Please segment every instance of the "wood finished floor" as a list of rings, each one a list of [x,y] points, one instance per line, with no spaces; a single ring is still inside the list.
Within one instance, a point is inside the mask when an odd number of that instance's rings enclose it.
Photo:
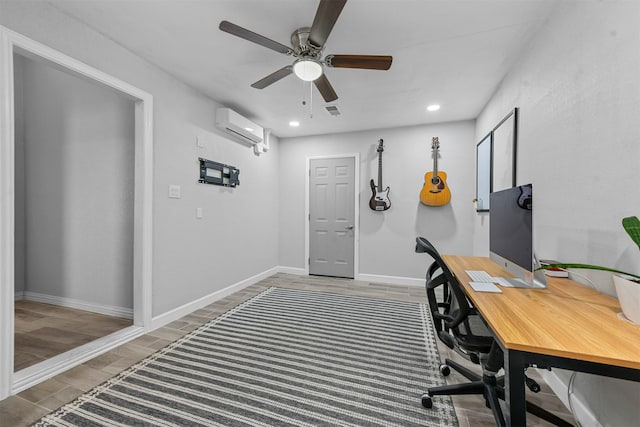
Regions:
[[[419,302],[425,302],[424,288],[369,283],[345,279],[277,274],[222,299],[152,332],[136,339],[42,383],[0,402],[0,426],[5,427],[16,427],[30,425],[44,415],[56,409],[175,340],[195,329],[201,325],[272,286],[286,288],[303,289],[386,299]],[[490,410],[485,407],[481,396],[454,396],[454,403],[461,427],[495,426]],[[540,381],[543,390],[536,395],[527,391],[528,399],[572,422],[573,418],[564,406],[537,375],[531,375]],[[441,356],[463,361],[463,359],[438,342]],[[550,426],[546,422],[528,414],[527,423],[531,426]],[[454,383],[467,380],[453,372],[447,380]],[[478,368],[468,363],[474,370]],[[419,405],[419,396],[415,397]]]
[[[131,325],[132,320],[117,317],[109,316],[32,301],[21,300],[15,302],[14,334],[14,371],[20,370],[122,329]]]

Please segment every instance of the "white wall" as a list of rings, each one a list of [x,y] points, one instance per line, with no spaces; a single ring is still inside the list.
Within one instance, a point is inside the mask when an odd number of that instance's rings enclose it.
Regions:
[[[24,290],[42,295],[67,298],[100,305],[133,309],[133,206],[134,110],[132,101],[115,92],[30,59],[22,58],[23,117],[16,119],[24,125],[24,159],[22,180],[15,185],[24,187],[25,254],[24,261],[26,272]]]
[[[640,214],[640,201],[638,187],[640,180],[640,125],[640,1],[585,2],[562,2],[525,52],[521,60],[504,80],[477,120],[476,139],[482,137],[513,107],[520,107],[520,120],[518,148],[518,184],[533,182],[535,195],[534,222],[537,255],[541,258],[551,258],[566,262],[578,262],[605,265],[640,274],[640,254],[620,225],[621,217]],[[640,417],[640,384],[577,374],[576,391],[603,425],[614,426],[635,425]],[[487,252],[488,224],[486,216],[477,216],[474,229],[474,249],[478,255]],[[609,275],[593,276],[600,291],[616,295]],[[602,325],[609,328],[615,333],[615,325]],[[561,375],[566,386],[568,376]]]
[[[418,235],[428,238],[444,253],[472,254],[472,222],[474,207],[471,200],[475,197],[474,152],[474,121],[465,121],[440,124],[298,138],[282,139],[280,146],[282,167],[280,174],[280,266],[305,269],[305,172],[307,157],[329,155],[360,153],[359,226],[360,235],[359,274],[423,279],[427,265],[426,255],[414,253],[415,239]],[[428,207],[420,203],[419,194],[424,182],[424,174],[432,170],[431,141],[433,136],[439,137],[441,147],[439,169],[448,173],[448,183],[452,193],[451,203],[442,207]],[[377,182],[378,160],[376,149],[380,138],[384,139],[383,166],[383,186],[390,186],[391,209],[383,212],[372,211],[367,205],[372,194],[368,183],[372,178]]]
[[[620,220],[623,216],[640,215],[640,201],[635,190],[640,177],[640,170],[637,166],[640,155],[640,128],[635,125],[640,111],[640,49],[639,3],[634,1],[612,2],[563,2],[534,41],[521,61],[507,77],[477,120],[476,139],[487,133],[514,105],[520,107],[520,121],[518,154],[518,183],[534,182],[536,197],[535,222],[538,254],[542,258],[555,258],[560,260],[601,264],[640,273],[640,265],[637,250],[621,228]],[[485,242],[487,227],[478,226],[477,239]],[[613,293],[613,288],[603,283],[603,291]]]
[[[278,188],[278,140],[273,137],[271,151],[259,157],[254,155],[249,147],[233,142],[215,128],[215,109],[221,105],[199,93],[105,37],[44,3],[4,1],[0,3],[0,24],[49,46],[131,84],[151,94],[154,98],[153,286],[152,315],[157,316],[277,266]],[[198,183],[198,156],[237,166],[240,170],[240,186],[234,190]],[[168,184],[181,185],[182,199],[168,199]],[[204,218],[196,219],[197,207],[203,208]],[[199,135],[203,141],[203,148],[196,148],[196,139]]]

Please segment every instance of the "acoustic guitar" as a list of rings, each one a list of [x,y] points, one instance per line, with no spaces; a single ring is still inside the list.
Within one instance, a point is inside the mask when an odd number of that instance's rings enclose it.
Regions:
[[[438,170],[438,160],[439,142],[438,137],[433,137],[432,140],[433,162],[434,164],[432,172],[428,172],[425,174],[423,187],[420,193],[420,201],[424,204],[430,206],[442,206],[448,204],[451,198],[451,192],[447,185],[446,180],[447,176],[446,172]]]
[[[391,203],[389,197],[390,190],[388,186],[383,191],[382,178],[382,152],[384,151],[383,146],[383,139],[380,139],[377,150],[378,154],[378,185],[376,186],[373,179],[370,180],[370,186],[373,194],[369,202],[369,207],[375,211],[382,211],[390,209]]]

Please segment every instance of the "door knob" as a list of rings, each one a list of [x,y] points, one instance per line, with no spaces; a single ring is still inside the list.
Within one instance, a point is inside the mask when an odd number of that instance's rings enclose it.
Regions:
[[[355,227],[352,225],[348,225],[350,226],[346,226],[347,231],[348,230],[351,230]]]

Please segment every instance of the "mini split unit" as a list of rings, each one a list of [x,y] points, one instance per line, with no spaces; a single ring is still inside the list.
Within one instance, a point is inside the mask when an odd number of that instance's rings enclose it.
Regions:
[[[252,146],[263,142],[264,138],[264,129],[260,126],[252,122],[229,108],[218,108],[216,111],[216,126],[232,136],[237,140]]]

